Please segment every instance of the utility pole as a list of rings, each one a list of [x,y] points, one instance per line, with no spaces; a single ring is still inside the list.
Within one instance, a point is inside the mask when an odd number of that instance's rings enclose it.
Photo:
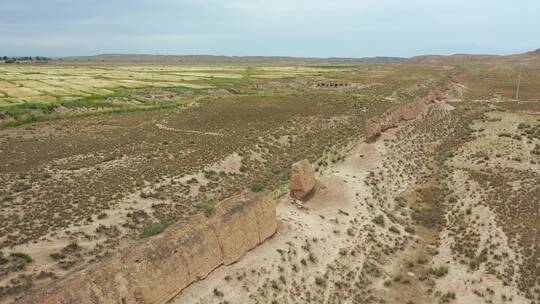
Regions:
[[[522,65],[521,63],[520,68],[518,79],[516,93],[516,101],[519,101],[520,85],[521,80],[522,76],[523,64]]]
[[[154,65],[155,65],[153,60],[152,60],[151,77],[151,86],[154,91]],[[159,52],[156,52],[156,56],[155,60],[159,60]]]
[[[151,86],[153,90],[154,88],[154,62],[152,59],[151,74]]]
[[[298,65],[295,65],[295,95],[298,95],[299,80],[298,69]]]

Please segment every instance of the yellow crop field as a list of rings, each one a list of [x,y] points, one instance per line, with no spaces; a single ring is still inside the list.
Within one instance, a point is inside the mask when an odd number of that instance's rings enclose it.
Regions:
[[[170,64],[156,65],[83,65],[49,64],[47,65],[0,65],[0,125],[18,125],[31,122],[57,118],[111,112],[147,110],[180,106],[184,104],[231,94],[259,94],[256,83],[263,83],[267,81],[286,81],[297,76],[309,78],[318,77],[332,69],[325,68],[277,66],[251,66],[241,65],[233,66],[221,65],[199,66],[187,66]]]
[[[212,83],[220,80],[240,80],[246,77],[257,79],[278,79],[295,77],[297,75],[309,77],[333,70],[307,67],[254,67],[232,66],[144,66],[65,66],[61,65],[33,66],[15,65],[11,66],[0,66],[0,107],[12,105],[25,102],[50,103],[57,100],[62,101],[66,96],[73,97],[105,97],[126,89],[138,89],[150,87],[165,88],[210,89],[214,87]]]

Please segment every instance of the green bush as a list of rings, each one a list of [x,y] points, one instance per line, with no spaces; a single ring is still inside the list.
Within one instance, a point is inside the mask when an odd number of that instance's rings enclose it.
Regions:
[[[156,222],[147,222],[143,227],[139,237],[142,239],[150,237],[158,234],[162,232],[165,228],[165,227],[162,223]]]
[[[55,109],[56,105],[52,104],[48,104],[29,102],[25,102],[27,103],[22,103],[14,105],[7,106],[2,108],[0,112],[7,114],[11,116],[17,116],[27,114],[31,110],[37,111],[41,111],[46,113],[50,113]]]
[[[263,182],[259,181],[255,181],[252,185],[251,187],[251,191],[255,192],[259,192],[263,190],[264,188],[265,187]]]

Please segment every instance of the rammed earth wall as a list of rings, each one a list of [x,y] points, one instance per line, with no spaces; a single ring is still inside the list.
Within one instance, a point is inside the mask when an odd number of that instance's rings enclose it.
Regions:
[[[275,203],[267,193],[249,193],[227,199],[219,203],[212,216],[197,215],[188,223],[172,225],[164,233],[138,243],[107,260],[91,268],[70,275],[46,289],[25,299],[22,303],[66,304],[105,303],[125,304],[132,303],[164,303],[190,284],[205,277],[217,267],[233,263],[248,251],[264,241],[275,233],[277,226]]]

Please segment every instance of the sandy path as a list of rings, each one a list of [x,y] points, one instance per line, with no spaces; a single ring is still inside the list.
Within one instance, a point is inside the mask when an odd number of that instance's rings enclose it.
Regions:
[[[162,124],[156,123],[155,125],[158,129],[176,132],[183,132],[197,134],[205,135],[218,136],[223,136],[223,134],[222,133],[212,132],[205,132],[193,130],[189,130],[177,129],[165,126]]]

